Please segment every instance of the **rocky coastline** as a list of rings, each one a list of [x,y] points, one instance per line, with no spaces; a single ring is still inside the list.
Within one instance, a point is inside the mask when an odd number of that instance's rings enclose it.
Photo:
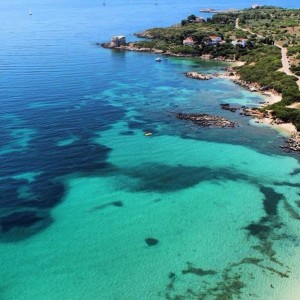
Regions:
[[[288,151],[293,152],[300,152],[300,138],[299,133],[295,133],[291,135],[291,136],[287,141],[286,139],[286,144],[280,147]]]
[[[254,118],[256,123],[264,123],[280,131],[288,132],[289,138],[284,146],[280,147],[288,151],[297,152],[300,152],[300,134],[293,125],[289,123],[285,123],[281,120],[273,117],[271,111],[262,112],[257,108],[252,108],[244,107],[238,108],[232,107],[226,104],[220,108],[234,112],[240,110],[240,115],[250,116]],[[281,101],[282,98],[280,94],[273,90],[261,86],[255,82],[242,81],[237,71],[232,66],[224,69],[225,73],[205,74],[194,72],[187,72],[183,74],[189,78],[201,80],[210,80],[214,78],[221,78],[228,79],[248,90],[252,92],[257,92],[269,98],[267,100],[259,103],[261,108],[274,103]],[[226,127],[233,128],[237,124],[224,118],[216,116],[211,116],[203,114],[178,114],[176,118],[193,121],[195,124],[207,127],[213,127],[222,128]],[[101,44],[96,44],[104,48],[129,51],[144,52],[148,52],[156,54],[162,54],[166,56],[183,57],[195,57],[195,55],[187,54],[174,53],[153,48],[143,48],[136,47],[134,43],[128,43],[124,45],[116,47],[109,44],[111,43],[103,43]],[[245,64],[243,62],[228,60],[223,57],[217,57],[211,60],[223,61],[234,63],[236,66]],[[139,37],[151,39],[152,37],[146,32],[134,34]]]
[[[228,128],[233,128],[237,126],[237,123],[220,116],[216,116],[205,114],[199,114],[191,113],[193,114],[183,113],[177,113],[176,117],[181,120],[188,120],[193,122],[194,124],[205,127]]]
[[[168,50],[169,51],[164,51],[160,49],[145,47],[139,47],[135,46],[135,43],[131,42],[130,42],[125,45],[117,46],[113,46],[112,47],[110,43],[97,43],[96,45],[100,46],[107,49],[118,50],[128,51],[143,52],[147,52],[157,54],[163,54],[164,56],[183,57],[199,57],[198,55],[194,54],[174,53]],[[224,57],[214,57],[216,58],[209,59],[209,60],[220,61],[228,62],[232,63],[236,61],[234,61],[229,59],[227,59]],[[203,58],[203,59],[208,60],[208,59],[207,58]]]
[[[149,30],[146,30],[141,32],[135,33],[134,34],[135,36],[139,38],[149,39],[153,39],[154,38],[153,34],[152,36]]]
[[[238,107],[234,107],[227,103],[223,104],[220,104],[221,109],[229,111],[234,113],[238,111],[240,115],[249,116],[254,118],[256,123],[260,123],[269,124],[275,126],[280,126],[284,124],[285,124],[281,119],[273,117],[270,111],[262,111],[258,108],[254,107],[255,108],[251,108],[244,106]],[[285,144],[280,146],[283,149],[289,152],[296,152],[300,153],[300,134],[296,130],[291,133],[291,134],[289,138],[285,140]]]
[[[134,46],[134,43],[127,43],[126,45],[116,46],[111,46],[111,44],[109,43],[104,43],[100,44],[96,44],[101,46],[104,48],[109,49],[124,50],[129,51],[144,52],[148,52],[162,54],[162,53],[167,54],[169,54],[168,53],[158,49],[153,48],[141,47],[141,48]]]
[[[244,107],[236,108],[232,107],[228,104],[223,104],[220,108],[234,112],[238,110],[240,111],[240,114],[253,117],[256,123],[260,123],[268,125],[279,131],[282,131],[288,134],[289,138],[286,140],[286,144],[281,146],[281,148],[287,151],[292,152],[296,152],[300,153],[300,134],[297,130],[294,125],[290,123],[286,123],[280,119],[273,116],[271,110],[261,110],[258,108],[252,108]],[[263,108],[270,104],[272,104],[281,101],[282,97],[279,93],[274,90],[270,89],[266,87],[261,87],[258,83],[254,82],[248,82],[241,80],[239,75],[233,68],[229,67],[224,74],[221,74],[216,77],[226,78],[231,80],[235,83],[253,92],[257,92],[263,95],[269,97],[264,101],[260,102],[260,108]]]

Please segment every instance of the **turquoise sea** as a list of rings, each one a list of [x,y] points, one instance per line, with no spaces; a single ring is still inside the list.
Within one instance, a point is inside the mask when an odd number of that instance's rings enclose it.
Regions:
[[[133,33],[152,27],[172,25],[201,8],[213,7],[217,9],[250,7],[251,1],[168,1],[107,0],[105,7],[102,1],[82,0],[64,1],[52,0],[2,0],[0,4],[1,17],[0,86],[1,104],[0,125],[0,300],[22,300],[99,299],[108,300],[205,299],[229,299],[300,300],[300,171],[299,156],[283,152],[279,145],[285,144],[285,136],[271,128],[260,126],[247,117],[220,109],[220,103],[253,106],[265,99],[222,78],[204,82],[186,78],[183,73],[187,71],[212,72],[220,71],[226,64],[190,59],[163,57],[162,63],[157,63],[155,54],[112,51],[98,47],[95,43],[108,41],[112,35],[123,34],[129,40],[135,40]],[[233,129],[205,129],[175,118],[178,112],[207,113],[224,116],[240,125]],[[298,8],[299,0],[269,1],[263,3]],[[154,132],[150,138],[143,134],[148,131]]]

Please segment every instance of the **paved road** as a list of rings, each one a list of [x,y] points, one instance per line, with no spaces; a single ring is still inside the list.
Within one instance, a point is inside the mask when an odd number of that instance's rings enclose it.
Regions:
[[[294,74],[290,71],[290,66],[287,54],[287,48],[283,47],[280,45],[276,43],[274,45],[281,49],[281,53],[282,59],[281,57],[282,64],[282,68],[278,70],[288,75],[298,78],[297,83],[300,91],[300,76],[298,76]],[[239,26],[239,18],[237,18],[235,24],[236,29],[239,29],[245,32],[247,32],[251,34],[256,34],[258,37],[263,38],[264,38],[263,36],[246,29],[243,28]]]

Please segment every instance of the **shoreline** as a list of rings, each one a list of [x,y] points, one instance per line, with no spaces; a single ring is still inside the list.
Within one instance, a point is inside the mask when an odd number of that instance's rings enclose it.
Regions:
[[[232,72],[219,75],[217,78],[227,79],[232,81],[237,84],[251,91],[252,92],[257,93],[265,98],[266,102],[258,105],[258,108],[263,108],[269,105],[280,102],[282,99],[282,95],[277,92],[273,90],[269,90],[265,91],[256,83],[246,83],[241,80],[239,75],[233,70],[234,75],[230,76]],[[298,136],[298,132],[295,126],[291,123],[286,123],[278,119],[274,119],[270,111],[268,111],[268,116],[264,115],[259,116],[257,115],[253,116],[254,121],[261,124],[265,125],[278,131],[279,132],[289,136],[290,137],[297,134]]]
[[[191,58],[198,58],[204,61],[214,61],[230,63],[233,66],[228,68],[226,73],[216,74],[212,77],[215,78],[227,79],[253,92],[257,93],[267,100],[263,103],[258,104],[257,108],[263,108],[269,105],[280,102],[283,96],[274,90],[267,90],[255,82],[245,82],[241,80],[239,75],[236,70],[231,68],[243,66],[246,62],[239,61],[235,61],[221,57],[217,57],[213,59],[209,58],[206,58],[188,54],[177,54],[167,51],[167,52],[153,48],[140,48],[132,46],[135,43],[130,43],[126,45],[116,47],[112,47],[109,43],[98,43],[101,47],[113,50],[113,49],[126,51],[145,52],[167,56]],[[272,128],[278,132],[289,138],[291,145],[288,150],[296,151],[300,151],[300,134],[292,123],[286,123],[279,119],[273,117],[271,111],[267,111],[267,114],[249,113],[249,116],[252,116],[254,122]]]
[[[207,58],[205,54],[204,56],[206,57],[203,57],[191,54],[175,53],[169,51],[165,51],[158,49],[154,48],[140,47],[142,48],[135,47],[133,42],[129,42],[127,45],[115,46],[111,46],[110,43],[97,43],[97,45],[102,47],[106,49],[115,50],[132,51],[137,52],[141,52],[157,54],[165,56],[179,57],[188,58],[196,58],[201,59],[205,61],[225,62],[228,63],[233,64],[238,67],[239,66],[241,66],[245,63],[240,61],[235,61],[231,59],[227,59],[223,57],[209,58]]]

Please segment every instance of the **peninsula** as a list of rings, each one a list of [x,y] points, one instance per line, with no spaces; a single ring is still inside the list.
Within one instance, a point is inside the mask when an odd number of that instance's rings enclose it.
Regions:
[[[211,18],[205,19],[192,15],[183,20],[179,24],[165,28],[152,28],[135,35],[144,39],[143,40],[125,44],[115,48],[134,51],[143,51],[175,56],[196,57],[235,62],[241,62],[239,66],[235,66],[229,77],[237,82],[247,86],[255,86],[256,90],[280,95],[276,100],[260,108],[261,112],[280,123],[293,123],[296,131],[300,131],[300,9],[287,9],[270,6],[258,6],[253,8],[236,11],[228,11],[214,14]],[[102,46],[111,48],[110,44],[102,44]]]

